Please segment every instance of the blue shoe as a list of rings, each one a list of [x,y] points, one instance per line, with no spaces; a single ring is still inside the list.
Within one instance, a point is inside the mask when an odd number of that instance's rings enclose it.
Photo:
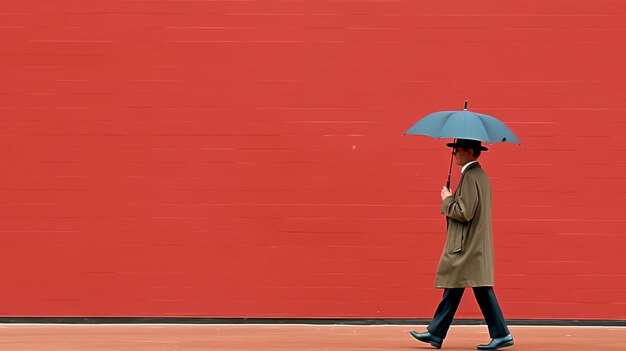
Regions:
[[[432,334],[428,332],[422,333],[418,333],[414,331],[410,331],[410,335],[411,335],[418,340],[425,343],[429,343],[432,346],[437,349],[440,349],[442,345],[443,341],[443,339]]]
[[[507,334],[509,335],[499,338],[493,338],[489,344],[483,345],[478,345],[477,348],[479,350],[497,350],[501,348],[514,345],[514,341],[511,334]]]

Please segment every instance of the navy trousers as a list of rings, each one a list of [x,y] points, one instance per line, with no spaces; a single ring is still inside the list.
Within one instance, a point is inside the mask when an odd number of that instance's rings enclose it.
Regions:
[[[477,302],[481,310],[488,327],[489,333],[491,338],[498,338],[508,335],[509,331],[492,287],[472,287]],[[465,289],[463,288],[446,288],[444,291],[442,300],[438,306],[432,321],[427,328],[431,334],[441,338],[445,338],[461,300]]]

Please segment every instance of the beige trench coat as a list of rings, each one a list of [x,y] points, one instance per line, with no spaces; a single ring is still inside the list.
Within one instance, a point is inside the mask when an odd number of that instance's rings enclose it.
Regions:
[[[486,286],[494,286],[494,266],[491,217],[492,194],[489,179],[478,163],[472,163],[465,171],[454,194],[444,199],[441,208],[441,213],[445,215],[447,220],[447,240],[441,256],[437,272],[435,286],[437,288],[456,288]]]

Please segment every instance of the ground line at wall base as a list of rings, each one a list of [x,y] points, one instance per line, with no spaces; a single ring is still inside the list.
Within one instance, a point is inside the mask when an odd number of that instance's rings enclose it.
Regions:
[[[266,324],[270,325],[293,324],[328,325],[422,325],[430,323],[430,319],[359,319],[309,318],[191,318],[166,317],[0,317],[0,324]],[[586,319],[582,320],[572,319],[508,319],[507,324],[513,326],[519,325],[538,326],[626,326],[626,320],[596,320]],[[452,325],[485,325],[484,320],[474,319],[455,319]]]

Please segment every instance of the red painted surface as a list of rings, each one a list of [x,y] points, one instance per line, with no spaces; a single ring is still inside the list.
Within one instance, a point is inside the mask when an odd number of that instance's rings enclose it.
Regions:
[[[386,325],[382,326],[324,325],[146,325],[50,325],[43,324],[19,325],[3,325],[0,334],[4,348],[16,351],[39,349],[44,345],[47,351],[64,351],[69,350],[86,351],[114,349],[122,351],[147,349],[156,351],[176,349],[182,351],[211,350],[228,351],[249,350],[270,351],[299,350],[309,351],[326,350],[349,351],[369,349],[412,349],[423,350],[431,348],[410,337],[409,331],[413,329],[425,330],[425,325],[413,326]],[[612,327],[564,327],[510,326],[510,330],[514,338],[515,345],[505,350],[541,350],[546,348],[546,340],[550,340],[550,350],[586,351],[595,349],[599,343],[604,351],[623,351],[626,346],[626,328]],[[486,326],[453,326],[446,337],[444,349],[454,351],[473,349],[479,344],[487,343],[489,339]]]
[[[450,154],[441,141],[401,134],[419,118],[435,110],[460,109],[467,98],[471,109],[501,117],[524,142],[523,146],[496,144],[481,159],[493,183],[496,262],[496,290],[507,318],[626,319],[626,219],[622,199],[626,192],[625,43],[626,4],[621,1],[392,1],[0,1],[0,275],[0,316],[121,316],[430,318],[441,293],[432,286],[446,227],[438,209]],[[469,291],[458,317],[480,317]]]

